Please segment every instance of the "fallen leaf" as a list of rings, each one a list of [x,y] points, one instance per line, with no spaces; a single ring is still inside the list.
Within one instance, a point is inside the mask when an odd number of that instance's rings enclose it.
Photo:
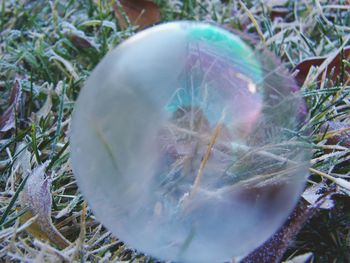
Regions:
[[[290,243],[295,237],[305,223],[305,222],[309,220],[313,214],[316,209],[308,206],[305,201],[301,201],[281,229],[276,232],[272,237],[242,260],[240,263],[250,263],[254,262],[267,263],[280,262],[281,258],[287,249]]]
[[[19,218],[22,224],[34,216],[38,216],[34,223],[25,229],[36,238],[43,240],[49,240],[60,248],[62,249],[70,245],[70,243],[56,228],[52,223],[51,214],[52,199],[51,198],[50,188],[51,182],[49,178],[45,176],[45,170],[49,163],[48,161],[33,170],[27,181],[21,194],[20,202],[22,207],[27,207],[29,210]]]
[[[79,30],[73,25],[67,22],[63,22],[62,24],[63,28],[63,34],[76,46],[80,48],[86,49],[87,48],[93,48],[98,49],[98,45],[93,41],[95,40],[91,37],[86,36],[85,32],[81,30]]]
[[[294,69],[295,73],[296,71],[295,78],[299,85],[302,86],[306,79],[308,75],[311,68],[320,66],[328,57],[319,57],[317,58],[309,58],[299,63]],[[340,75],[342,67],[342,59],[349,61],[350,59],[350,46],[344,47],[344,58],[341,53],[338,53],[328,65],[326,71],[328,77],[332,72],[331,80],[335,82]],[[350,82],[350,66],[345,69],[344,83]],[[320,81],[322,74],[319,74],[318,79]]]
[[[150,26],[160,21],[160,12],[159,8],[156,4],[151,1],[145,0],[119,0],[114,6],[114,12],[116,16],[119,25],[123,30],[129,27],[129,23],[133,26],[138,26],[138,29],[142,29],[146,27]]]
[[[66,36],[73,44],[80,48],[96,48],[96,44],[94,43],[85,36],[82,36],[77,34],[71,33],[67,33]]]
[[[10,95],[9,102],[9,106],[3,113],[0,117],[0,133],[3,133],[8,131],[11,129],[15,128],[15,111],[17,111],[19,107],[19,104],[22,92],[21,87],[19,80],[16,79]]]
[[[279,262],[290,244],[304,225],[315,213],[322,204],[329,196],[333,194],[334,190],[333,189],[330,191],[325,193],[314,204],[310,205],[304,200],[300,200],[299,204],[294,210],[285,223],[272,237],[242,260],[240,263],[254,263],[252,262],[267,263]]]

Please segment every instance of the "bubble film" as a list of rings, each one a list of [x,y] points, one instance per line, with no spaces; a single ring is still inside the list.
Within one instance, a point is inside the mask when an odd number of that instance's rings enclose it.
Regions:
[[[153,27],[135,35],[124,42],[106,56],[94,70],[80,94],[73,115],[71,135],[71,155],[73,168],[79,187],[99,220],[112,232],[129,246],[159,259],[180,262],[223,262],[244,257],[268,239],[284,222],[296,203],[304,185],[308,166],[308,154],[299,140],[298,126],[302,120],[303,101],[297,95],[297,88],[285,69],[268,51],[254,50],[237,36],[213,25],[193,22],[174,22]]]

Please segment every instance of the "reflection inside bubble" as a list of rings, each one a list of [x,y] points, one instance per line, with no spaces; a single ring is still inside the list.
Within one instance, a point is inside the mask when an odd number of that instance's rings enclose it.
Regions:
[[[134,248],[163,260],[186,262],[223,262],[246,255],[264,242],[281,226],[295,204],[304,185],[307,168],[308,154],[298,136],[297,129],[301,118],[299,110],[303,103],[295,91],[294,83],[285,70],[270,53],[263,51],[255,52],[239,38],[226,31],[211,25],[192,22],[175,22],[151,28],[124,42],[106,57],[93,72],[78,100],[73,118],[71,139],[73,169],[80,188],[99,220],[119,238]]]

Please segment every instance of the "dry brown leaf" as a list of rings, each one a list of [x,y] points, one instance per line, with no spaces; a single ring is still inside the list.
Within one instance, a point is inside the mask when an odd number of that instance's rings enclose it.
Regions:
[[[85,37],[77,35],[78,34],[71,34],[73,33],[65,35],[72,41],[70,42],[74,43],[77,47],[84,48],[95,48],[95,44],[91,43],[93,42],[91,41]]]
[[[3,113],[0,117],[0,133],[3,133],[15,128],[15,113],[18,109],[22,91],[21,90],[21,86],[19,80],[15,80],[14,85],[11,92],[9,100],[9,106]]]
[[[36,238],[43,240],[49,240],[60,248],[62,249],[70,245],[70,243],[56,228],[52,223],[51,214],[51,209],[52,203],[50,189],[51,182],[48,177],[45,176],[45,170],[48,164],[48,161],[33,170],[27,181],[20,198],[21,206],[29,208],[27,212],[20,217],[21,224],[34,216],[38,215],[38,217],[32,225],[25,229]]]
[[[87,37],[84,32],[79,30],[74,30],[76,31],[70,31],[65,33],[65,35],[76,47],[85,49],[92,48],[96,49],[98,48],[97,45],[92,38]]]
[[[316,209],[308,206],[305,201],[299,203],[299,204],[282,228],[278,231],[268,240],[261,246],[255,250],[242,260],[241,263],[250,263],[254,262],[267,263],[275,263],[280,262],[282,257],[289,245],[306,221],[310,219]]]
[[[78,29],[72,24],[65,21],[62,25],[63,27],[62,33],[77,47],[80,48],[87,49],[91,48],[98,49],[98,45],[94,42],[94,38],[90,37],[87,36],[84,31]]]
[[[116,16],[119,25],[123,30],[129,27],[129,22],[133,26],[138,26],[139,30],[152,25],[160,21],[160,11],[158,6],[154,2],[145,0],[118,0],[119,4],[114,5],[114,12]],[[125,14],[124,16],[123,11]]]
[[[307,77],[311,67],[318,67],[328,58],[324,57],[319,57],[317,58],[310,58],[303,61],[298,64],[294,69],[296,73],[295,78],[299,85],[302,86]],[[350,61],[350,46],[344,47],[344,58],[343,58],[341,53],[338,53],[335,57],[329,64],[327,68],[327,75],[332,74],[331,79],[335,82],[340,75],[342,67],[342,59]],[[344,83],[350,82],[350,67],[347,67],[346,71],[345,69]],[[318,80],[322,79],[321,78],[322,74],[320,74]]]
[[[251,263],[255,262],[264,263],[275,263],[279,262],[289,246],[303,226],[315,213],[324,202],[334,193],[334,188],[328,192],[324,193],[314,204],[309,205],[306,201],[302,199],[299,203],[283,226],[269,239],[262,245],[256,249],[241,261],[239,263]]]

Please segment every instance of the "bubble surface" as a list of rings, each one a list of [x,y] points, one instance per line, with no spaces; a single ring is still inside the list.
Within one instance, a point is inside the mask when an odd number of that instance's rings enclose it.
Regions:
[[[104,58],[94,70],[78,98],[72,120],[71,141],[71,155],[74,174],[81,190],[98,219],[112,232],[129,246],[159,259],[180,262],[223,262],[243,257],[267,240],[284,222],[295,205],[304,186],[308,165],[308,153],[302,146],[297,131],[302,117],[300,111],[304,104],[297,94],[297,88],[288,73],[272,54],[263,50],[254,50],[237,36],[216,26],[194,22],[174,22],[156,26],[136,34],[121,44]]]

